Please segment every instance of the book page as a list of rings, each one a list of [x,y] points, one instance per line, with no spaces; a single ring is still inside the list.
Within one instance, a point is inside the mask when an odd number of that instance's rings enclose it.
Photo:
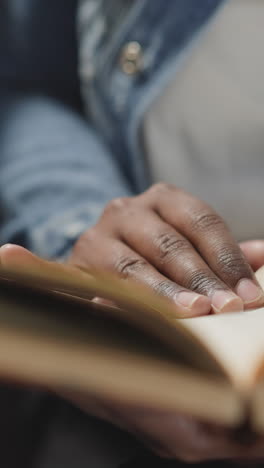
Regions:
[[[83,392],[89,399],[89,394],[95,394],[100,397],[142,407],[155,408],[162,411],[180,411],[208,420],[231,425],[238,424],[243,416],[243,406],[228,382],[219,376],[198,371],[185,363],[181,356],[147,334],[124,323],[107,319],[97,314],[91,303],[79,304],[61,296],[53,297],[34,291],[16,288],[11,284],[1,284],[0,293],[0,379],[26,384],[35,384],[54,391]]]
[[[201,339],[224,367],[234,384],[246,392],[250,390],[255,383],[258,377],[260,368],[263,367],[264,351],[264,307],[258,309],[228,314],[214,315],[203,317],[184,320],[184,326],[196,336]],[[257,271],[256,276],[262,287],[264,286],[264,266]]]
[[[90,272],[83,271],[77,268],[48,261],[38,258],[21,247],[13,247],[5,251],[5,257],[9,255],[8,262],[1,255],[0,282],[13,281],[14,289],[18,284],[33,290],[59,292],[68,296],[69,300],[76,298],[84,300],[97,296],[109,299],[119,304],[121,308],[113,307],[97,307],[98,314],[110,318],[116,318],[136,326],[159,339],[164,343],[168,345],[182,357],[183,361],[203,372],[213,373],[225,378],[224,372],[221,366],[199,341],[194,337],[177,321],[177,317],[181,317],[181,310],[165,298],[155,294],[150,290],[132,281],[127,281],[108,274],[97,272],[96,276],[91,275]]]
[[[122,305],[124,310],[108,308],[110,314],[116,315],[130,323],[136,325],[163,340],[179,351],[199,368],[223,375],[222,367],[236,386],[246,390],[253,385],[256,375],[256,370],[261,364],[264,353],[264,314],[262,309],[253,311],[222,315],[215,315],[193,319],[177,320],[177,313],[180,318],[180,310],[176,310],[163,298],[157,296],[136,284],[106,275],[95,277],[88,273],[67,266],[45,261],[32,256],[32,261],[24,258],[25,252],[20,249],[9,264],[9,272],[25,283],[45,288],[55,289],[86,298],[95,295],[115,300]],[[263,274],[261,269],[258,273],[259,280],[262,281]]]
[[[246,392],[250,391],[256,380],[259,368],[263,360],[264,352],[264,308],[259,309],[227,314],[214,315],[184,320],[184,327],[191,332],[201,340],[221,363],[224,367],[230,378],[237,387]]]

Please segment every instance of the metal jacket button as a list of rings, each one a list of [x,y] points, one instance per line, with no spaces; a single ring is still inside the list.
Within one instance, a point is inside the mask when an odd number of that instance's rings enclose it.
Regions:
[[[137,42],[135,41],[131,41],[126,44],[123,48],[121,52],[120,61],[120,65],[123,72],[128,75],[134,75],[140,72],[142,68],[142,62],[143,56],[142,49],[141,45]]]

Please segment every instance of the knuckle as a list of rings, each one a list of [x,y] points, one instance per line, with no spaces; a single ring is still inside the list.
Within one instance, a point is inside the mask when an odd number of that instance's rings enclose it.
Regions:
[[[237,249],[232,248],[230,245],[225,245],[219,249],[217,257],[217,266],[220,271],[224,277],[231,278],[236,282],[239,278],[251,276],[251,271],[250,267],[245,258],[242,254],[239,248]]]
[[[201,211],[193,215],[193,218],[191,223],[191,227],[193,231],[196,231],[201,232],[214,230],[216,228],[224,228],[225,224],[222,218],[217,214],[207,210],[205,211]]]
[[[219,281],[216,277],[209,274],[208,275],[208,271],[197,270],[190,273],[189,278],[188,278],[186,287],[191,290],[195,292],[197,292],[201,294],[205,294],[209,292],[214,289],[219,288]]]
[[[163,233],[158,236],[155,242],[158,248],[160,253],[159,253],[161,260],[175,259],[176,256],[186,252],[186,251],[190,250],[190,245],[188,241],[183,238],[179,238],[176,234]]]
[[[115,213],[127,208],[129,204],[131,199],[128,197],[120,197],[112,200],[107,204],[104,210],[103,215],[106,215]]]
[[[95,227],[93,227],[89,229],[81,236],[80,241],[82,242],[89,243],[89,244],[95,241],[97,237],[97,231]]]
[[[157,294],[161,296],[171,297],[176,293],[176,289],[175,285],[172,281],[168,280],[164,280],[154,283],[152,286],[156,294]]]
[[[127,277],[132,276],[139,270],[141,270],[148,266],[148,264],[146,260],[138,258],[128,257],[130,256],[124,256],[126,257],[121,257],[116,263],[114,268],[117,273],[121,276],[126,278]]]
[[[149,191],[150,193],[155,195],[158,194],[170,191],[174,191],[175,190],[175,186],[174,185],[163,182],[159,182],[155,184],[149,189]]]

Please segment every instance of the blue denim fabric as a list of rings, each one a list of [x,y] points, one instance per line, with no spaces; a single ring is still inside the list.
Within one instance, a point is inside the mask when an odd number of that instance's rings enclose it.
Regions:
[[[5,0],[0,7],[0,190],[1,216],[0,242],[20,242],[42,256],[53,258],[63,257],[81,233],[96,221],[106,203],[112,198],[138,192],[149,185],[141,147],[139,128],[146,108],[176,71],[184,57],[217,9],[226,0],[82,0],[79,13],[80,59],[81,84],[88,118],[84,119],[80,110],[73,109],[72,104],[78,101],[77,59],[74,38],[76,0]],[[143,52],[143,69],[137,75],[127,76],[119,66],[119,58],[123,45],[132,40],[140,42]]]
[[[110,151],[106,148],[91,126],[82,116],[80,111],[70,107],[69,102],[78,101],[79,85],[77,78],[77,56],[74,52],[75,19],[72,13],[78,8],[75,0],[24,0],[7,0],[8,11],[1,12],[0,21],[0,220],[0,243],[16,242],[24,245],[40,255],[51,258],[63,257],[76,239],[96,219],[104,204],[113,197],[131,194],[130,189]],[[67,44],[67,35],[71,43]],[[66,21],[61,18],[62,13]]]
[[[127,176],[131,181],[136,190],[143,190],[149,184],[147,169],[144,164],[139,130],[145,110],[162,90],[170,78],[174,76],[183,59],[204,29],[209,20],[225,0],[149,0],[125,1],[126,11],[120,9],[120,0],[81,0],[79,20],[80,24],[80,75],[82,79],[82,89],[88,112],[95,126],[106,139]],[[141,71],[134,75],[125,74],[120,66],[120,57],[123,46],[132,41],[137,41],[141,46],[143,53],[143,66]],[[112,17],[119,18],[121,23],[113,22]]]
[[[117,196],[129,194],[129,189],[122,176],[113,157],[95,134],[75,112],[49,98],[36,96],[5,96],[1,101],[0,161],[1,213],[1,242],[12,241],[22,243],[36,252],[46,257],[62,256],[89,223],[90,218],[94,220],[107,200]]]

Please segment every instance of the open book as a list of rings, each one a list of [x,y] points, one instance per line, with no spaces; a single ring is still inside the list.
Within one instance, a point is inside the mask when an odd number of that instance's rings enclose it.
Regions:
[[[264,309],[188,319],[177,319],[173,308],[167,301],[132,283],[104,275],[93,276],[75,268],[43,261],[32,265],[30,271],[24,272],[22,266],[14,265],[8,269],[0,267],[0,380],[37,385],[49,389],[77,391],[121,401],[132,405],[184,412],[206,420],[237,428],[248,420],[255,432],[264,431]],[[120,307],[100,306],[89,301],[94,295],[116,301]],[[264,270],[260,269],[257,275],[260,283],[264,284]]]

